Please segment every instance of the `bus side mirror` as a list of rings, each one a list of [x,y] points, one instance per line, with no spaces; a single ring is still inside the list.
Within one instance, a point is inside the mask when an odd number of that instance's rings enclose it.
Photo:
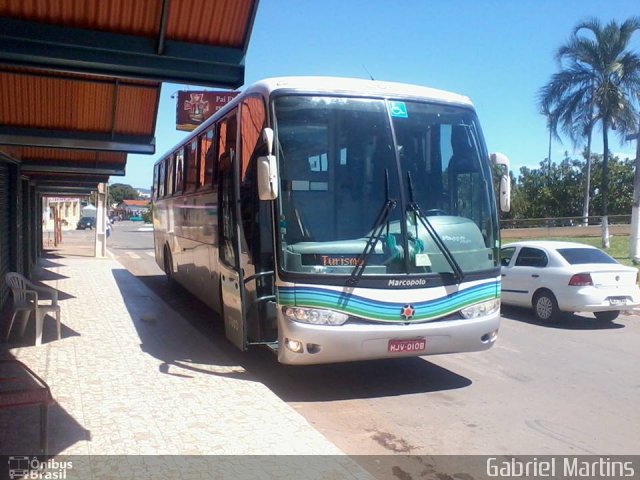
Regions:
[[[278,197],[278,175],[276,158],[273,154],[273,148],[274,134],[273,129],[267,127],[262,130],[262,140],[266,148],[266,155],[258,157],[257,173],[258,191],[259,199],[267,201],[274,200]]]
[[[257,171],[258,191],[259,199],[267,201],[270,200],[275,200],[278,196],[278,177],[276,156],[270,154],[268,155],[259,157],[257,160]]]
[[[490,155],[492,162],[497,166],[501,167],[499,182],[499,196],[500,210],[503,212],[510,212],[511,186],[509,172],[509,168],[510,162],[507,156],[499,152],[495,152]]]
[[[267,155],[272,155],[273,153],[273,144],[274,134],[273,129],[267,127],[263,129],[262,134],[262,139],[266,146],[267,151]]]

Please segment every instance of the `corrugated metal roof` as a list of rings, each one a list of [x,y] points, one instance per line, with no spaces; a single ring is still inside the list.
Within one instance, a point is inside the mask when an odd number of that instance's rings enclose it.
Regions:
[[[120,203],[129,206],[138,206],[145,207],[149,205],[150,201],[151,200],[133,200],[125,199]]]
[[[116,131],[126,134],[154,134],[153,130],[155,126],[156,105],[159,99],[159,89],[143,89],[139,87],[125,85],[118,88],[115,118],[115,127]]]
[[[198,0],[181,0],[170,3],[166,32],[167,38],[184,41],[206,44],[211,44],[242,48],[244,43],[250,23],[250,18],[254,4],[253,0],[218,0],[214,1]]]
[[[10,71],[0,71],[0,91],[12,93],[8,95],[0,95],[0,124],[5,126],[38,128],[60,130],[75,130],[83,132],[109,132],[133,134],[153,134],[155,107],[159,97],[159,83],[150,88],[149,84],[133,85],[128,83],[123,86],[114,78],[102,78],[96,82],[89,76],[76,75],[54,76],[35,76],[32,69],[21,71],[15,68]]]
[[[41,177],[48,175],[55,179],[68,165],[81,166],[92,176],[91,167],[107,166],[98,175],[124,171],[126,152],[151,153],[155,150],[154,136],[161,81],[183,81],[187,83],[233,87],[242,84],[244,79],[244,57],[259,0],[0,0],[0,148],[0,152],[26,162]],[[80,168],[67,168],[70,177],[76,178]],[[50,170],[60,164],[60,170]]]
[[[16,18],[72,27],[148,36],[153,36],[157,34],[162,6],[161,0],[63,0],[53,1],[31,0],[0,0],[0,14]]]
[[[11,156],[24,162],[38,161],[51,162],[67,160],[83,164],[92,164],[96,165],[103,164],[120,164],[124,165],[126,160],[126,153],[118,152],[98,151],[67,149],[48,148],[36,147],[4,147],[1,149]]]
[[[28,0],[0,0],[0,14],[16,18],[72,27],[152,37],[157,36],[161,28],[162,0],[72,0],[56,1]],[[170,2],[166,28],[166,37],[170,39],[205,44],[212,44],[224,46],[242,47],[251,24],[250,19],[254,5],[254,0],[175,0]]]

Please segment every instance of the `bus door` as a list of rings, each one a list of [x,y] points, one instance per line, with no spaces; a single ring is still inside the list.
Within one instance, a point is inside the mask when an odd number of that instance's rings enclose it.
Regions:
[[[220,274],[222,307],[221,312],[224,321],[226,337],[237,347],[243,351],[247,347],[244,299],[244,284],[243,271],[240,265],[240,232],[238,204],[239,193],[238,182],[238,161],[236,157],[237,147],[237,125],[236,114],[234,112],[221,121],[219,128],[219,152],[218,168],[219,190],[219,213],[218,217]]]

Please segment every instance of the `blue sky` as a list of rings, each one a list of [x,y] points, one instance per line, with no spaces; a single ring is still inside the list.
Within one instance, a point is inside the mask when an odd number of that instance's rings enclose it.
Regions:
[[[245,63],[247,85],[266,77],[294,75],[325,75],[368,78],[370,72],[374,79],[412,83],[451,91],[469,96],[476,107],[490,151],[500,151],[508,155],[515,174],[523,166],[535,167],[548,156],[548,134],[545,118],[537,113],[537,93],[558,67],[554,59],[555,52],[568,38],[576,23],[593,15],[605,23],[612,19],[621,22],[634,15],[640,15],[639,2],[633,0],[439,0],[260,0]],[[170,96],[184,86],[165,83],[162,88],[156,134],[156,155],[129,155],[126,177],[112,177],[110,181],[146,188],[152,183],[152,164],[187,134],[175,130],[175,100]],[[611,150],[631,159],[635,154],[635,144],[627,142],[621,146],[616,136],[610,143]],[[573,155],[572,143],[553,141],[552,146],[552,161],[560,161],[567,149]],[[631,48],[640,53],[640,30],[632,38]],[[602,153],[601,134],[598,130],[593,150]]]

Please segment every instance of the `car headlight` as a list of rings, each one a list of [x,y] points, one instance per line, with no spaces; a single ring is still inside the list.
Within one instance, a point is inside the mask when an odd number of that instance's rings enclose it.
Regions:
[[[348,315],[330,310],[302,307],[283,307],[283,313],[286,318],[293,321],[317,325],[342,325],[347,321]]]
[[[500,307],[500,299],[493,299],[491,300],[475,304],[467,307],[460,310],[461,315],[466,319],[475,318],[493,313],[497,311]]]

